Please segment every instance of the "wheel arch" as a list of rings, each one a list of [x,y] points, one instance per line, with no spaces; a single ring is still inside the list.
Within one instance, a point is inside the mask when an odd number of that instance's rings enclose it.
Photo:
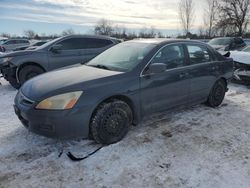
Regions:
[[[133,124],[137,124],[139,118],[138,117],[138,112],[136,111],[136,107],[132,99],[127,96],[123,95],[115,95],[108,97],[104,99],[96,105],[96,106],[93,111],[91,115],[91,120],[95,114],[100,106],[101,105],[104,103],[111,102],[113,100],[119,100],[125,102],[130,108],[132,112],[133,116],[133,121],[132,119]]]
[[[19,83],[19,74],[20,70],[24,68],[25,67],[29,66],[33,65],[31,66],[36,66],[40,68],[45,72],[46,72],[46,69],[41,65],[35,62],[27,62],[23,63],[19,66],[17,67],[16,72],[16,78]]]
[[[225,84],[226,88],[228,84],[227,82],[227,79],[225,77],[221,77],[216,81],[222,80]]]

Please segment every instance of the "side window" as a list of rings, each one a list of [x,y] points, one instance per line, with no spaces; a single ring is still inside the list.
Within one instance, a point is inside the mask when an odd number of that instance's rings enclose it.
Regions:
[[[23,40],[17,40],[16,43],[19,44],[24,44],[26,42]]]
[[[113,42],[109,40],[102,39],[86,38],[70,38],[72,39],[67,39],[58,43],[58,44],[62,45],[62,50],[66,50],[81,49],[85,49],[100,48],[108,46],[112,44],[113,44]]]
[[[25,40],[24,40],[19,43],[22,43],[29,44],[29,41]]]
[[[183,67],[185,64],[185,59],[184,50],[182,46],[183,45],[168,45],[162,49],[156,54],[151,63],[162,63],[166,64],[168,70],[169,69],[180,67]]]
[[[11,40],[9,41],[8,41],[4,44],[9,45],[16,44],[16,41],[15,40]]]
[[[72,39],[67,39],[62,41],[57,44],[62,45],[62,50],[69,50],[78,49],[80,48],[79,44],[80,42],[78,38],[70,38]]]
[[[213,59],[211,55],[211,54],[206,47],[197,45],[187,45],[187,47],[190,59],[190,63],[193,64],[197,64],[209,62],[214,60]]]
[[[99,48],[102,48],[110,45],[114,43],[113,42],[109,40],[103,39],[102,39],[87,38],[83,40],[86,42],[83,43],[84,47],[83,49]]]

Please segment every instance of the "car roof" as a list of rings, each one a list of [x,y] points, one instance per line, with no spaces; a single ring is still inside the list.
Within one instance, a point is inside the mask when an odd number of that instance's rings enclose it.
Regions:
[[[114,40],[119,41],[119,39],[107,36],[101,35],[86,35],[78,34],[75,34],[71,35],[67,35],[60,38],[71,38],[78,37],[85,38],[83,37],[89,38],[104,39]]]
[[[149,43],[157,45],[169,43],[183,42],[196,43],[200,43],[205,44],[205,43],[200,41],[187,39],[182,39],[166,38],[152,38],[148,39],[135,39],[127,42],[132,42],[145,43]]]
[[[18,39],[12,38],[14,39],[9,39],[6,41],[17,40],[21,40],[30,41],[27,39]]]

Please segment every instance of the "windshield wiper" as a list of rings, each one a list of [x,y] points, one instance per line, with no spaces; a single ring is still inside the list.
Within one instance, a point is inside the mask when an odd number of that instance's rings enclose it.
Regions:
[[[96,65],[87,65],[90,66],[103,69],[110,70],[110,68],[106,67],[108,66],[98,64]]]

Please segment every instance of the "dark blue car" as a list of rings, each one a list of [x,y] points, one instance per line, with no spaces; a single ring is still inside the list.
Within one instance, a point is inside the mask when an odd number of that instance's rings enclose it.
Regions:
[[[52,72],[36,77],[26,82],[19,91],[15,99],[15,112],[25,127],[34,132],[45,136],[58,138],[93,137],[98,143],[109,144],[120,141],[126,134],[132,124],[137,124],[144,116],[182,106],[187,106],[204,103],[212,107],[216,107],[220,105],[224,98],[227,87],[228,80],[232,78],[233,74],[233,61],[222,56],[209,46],[204,43],[188,40],[148,39],[150,40],[135,40],[119,44],[107,50],[93,59],[85,65]]]

